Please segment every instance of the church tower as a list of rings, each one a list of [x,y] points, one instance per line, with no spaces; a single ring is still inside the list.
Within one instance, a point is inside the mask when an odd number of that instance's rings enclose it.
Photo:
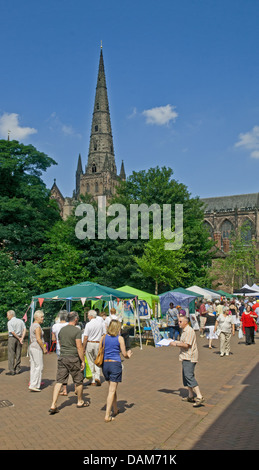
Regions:
[[[77,167],[76,178],[76,188],[75,195],[77,198],[82,194],[89,194],[95,198],[105,195],[109,200],[116,192],[116,187],[119,181],[126,178],[124,167],[119,176],[117,173],[111,124],[108,96],[106,82],[102,47],[101,47],[98,73],[95,97],[92,122],[87,164],[85,168],[85,174],[82,170],[81,157]]]
[[[85,167],[85,173],[82,161],[81,154],[79,154],[75,178],[75,189],[72,197],[63,197],[55,181],[51,189],[51,197],[57,200],[60,208],[62,217],[65,219],[72,213],[73,209],[80,199],[80,195],[89,195],[97,200],[98,196],[106,196],[106,202],[108,203],[112,196],[116,194],[116,188],[120,181],[126,180],[126,175],[123,161],[122,160],[120,172],[118,175],[116,166],[111,123],[110,114],[103,56],[103,51],[101,47],[95,96],[87,163]]]

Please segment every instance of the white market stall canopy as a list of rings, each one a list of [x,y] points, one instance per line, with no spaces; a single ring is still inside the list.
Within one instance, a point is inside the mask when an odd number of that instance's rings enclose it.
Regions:
[[[200,287],[193,285],[195,286],[188,287],[187,290],[189,290],[198,294],[199,294],[205,298],[203,299],[211,300],[215,299],[219,299],[219,301],[221,297],[220,294],[218,294]]]

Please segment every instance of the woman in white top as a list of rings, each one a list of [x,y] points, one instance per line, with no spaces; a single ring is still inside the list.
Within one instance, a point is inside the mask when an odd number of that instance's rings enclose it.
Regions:
[[[41,326],[44,320],[44,314],[42,310],[37,310],[34,314],[34,321],[30,328],[30,345],[29,349],[30,363],[30,381],[29,390],[34,391],[40,391],[41,382],[43,367],[43,356],[47,351],[44,346],[43,333]]]
[[[220,339],[220,355],[221,357],[225,355],[229,357],[230,350],[230,346],[231,332],[233,336],[235,333],[235,323],[228,306],[224,306],[226,307],[223,307],[223,313],[219,314],[219,315],[216,320],[214,331],[215,332],[216,332]]]

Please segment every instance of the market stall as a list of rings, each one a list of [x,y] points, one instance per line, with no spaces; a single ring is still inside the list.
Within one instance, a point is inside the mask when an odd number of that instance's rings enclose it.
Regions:
[[[88,281],[71,286],[70,286],[53,291],[37,295],[32,297],[31,308],[31,324],[33,321],[33,317],[37,304],[39,304],[40,309],[45,301],[51,301],[53,302],[58,301],[62,301],[66,302],[66,311],[71,311],[72,302],[77,301],[81,301],[82,305],[84,305],[86,301],[100,300],[105,301],[117,301],[131,299],[136,299],[136,304],[138,304],[136,295],[119,290],[104,286]],[[138,308],[137,311],[137,321],[140,326],[139,320]],[[142,349],[141,333],[140,335],[140,346]]]
[[[189,290],[196,293],[197,294],[199,294],[199,296],[203,296],[204,298],[208,300],[212,300],[216,299],[220,300],[221,296],[217,293],[213,291],[202,288],[198,286],[194,285],[195,286],[191,286],[186,290]]]

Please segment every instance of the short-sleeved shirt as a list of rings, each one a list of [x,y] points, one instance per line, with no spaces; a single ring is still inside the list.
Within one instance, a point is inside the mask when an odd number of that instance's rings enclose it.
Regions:
[[[168,326],[174,326],[178,325],[178,310],[175,308],[169,308],[167,312],[168,318]]]
[[[12,333],[13,332],[18,336],[22,336],[24,329],[26,328],[24,323],[22,320],[15,317],[12,317],[7,323],[8,330],[9,334],[9,336],[13,336]]]
[[[59,336],[60,330],[64,327],[68,325],[68,324],[66,321],[65,323],[61,322],[59,323],[55,323],[52,328],[52,332],[55,334],[56,340],[56,351],[58,352],[60,351]]]
[[[232,315],[231,314],[225,315],[223,313],[219,315],[217,319],[218,323],[219,330],[223,332],[224,333],[231,333],[232,331],[232,326],[234,323],[234,319]]]
[[[84,336],[88,336],[88,341],[100,341],[102,335],[106,333],[105,323],[101,317],[97,317],[99,318],[94,318],[92,319],[86,324],[84,332]]]
[[[206,312],[206,308],[205,304],[202,303],[199,309],[199,312],[201,316],[205,316]]]
[[[62,328],[59,333],[60,352],[60,356],[78,356],[78,353],[76,343],[76,339],[82,339],[82,334],[81,329],[77,328],[76,326],[70,325],[68,323],[68,325]]]
[[[181,338],[180,336],[180,341],[185,343],[189,345],[190,346],[188,349],[184,348],[180,348],[179,360],[182,361],[187,360],[191,362],[198,362],[198,350],[197,345],[196,336],[195,332],[191,326],[187,324],[185,328],[182,331]]]

